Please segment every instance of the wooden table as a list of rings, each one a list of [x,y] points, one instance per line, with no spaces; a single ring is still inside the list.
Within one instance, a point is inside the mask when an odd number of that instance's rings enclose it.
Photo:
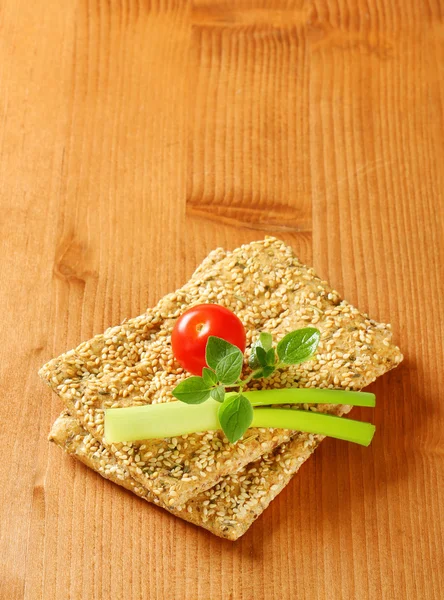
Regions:
[[[443,407],[444,227],[443,3],[438,0],[119,0],[4,0],[0,7],[0,92],[1,309],[2,315],[0,432],[1,448],[0,598],[11,600],[185,600],[354,599],[439,600],[444,598],[443,505]],[[226,542],[151,507],[94,474],[47,443],[47,433],[62,404],[37,378],[37,370],[46,360],[129,316],[134,316],[185,281],[209,250],[219,245],[231,248],[267,234],[282,237],[353,303],[377,319],[393,323],[394,337],[406,356],[403,365],[371,387],[378,399],[376,411],[355,410],[355,418],[374,418],[378,432],[370,449],[328,440],[254,526],[238,543]]]

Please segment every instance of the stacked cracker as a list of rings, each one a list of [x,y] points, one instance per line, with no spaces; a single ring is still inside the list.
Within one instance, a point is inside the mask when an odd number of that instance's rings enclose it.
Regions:
[[[240,441],[231,445],[221,431],[200,433],[174,438],[108,445],[104,438],[104,409],[173,401],[172,389],[188,375],[176,362],[171,352],[170,335],[176,319],[190,306],[212,302],[223,305],[236,313],[245,325],[248,348],[262,330],[270,332],[277,341],[291,330],[312,325],[321,330],[321,340],[315,357],[305,363],[280,370],[267,380],[256,382],[250,387],[282,388],[288,386],[353,389],[359,390],[402,361],[400,350],[392,344],[390,327],[373,321],[346,302],[309,268],[301,264],[288,246],[273,237],[228,252],[218,249],[209,254],[185,286],[161,299],[155,308],[104,333],[51,361],[41,368],[40,375],[61,398],[66,408],[53,427],[49,438],[104,476],[185,519],[202,526],[219,536],[234,540],[241,536],[281,490],[323,438],[294,431],[250,428]],[[351,409],[347,406],[320,405],[303,408],[343,415]]]

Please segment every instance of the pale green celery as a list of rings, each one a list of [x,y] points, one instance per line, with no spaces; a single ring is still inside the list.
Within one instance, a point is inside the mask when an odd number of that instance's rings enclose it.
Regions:
[[[242,392],[250,401],[253,406],[264,406],[276,404],[341,404],[345,405],[375,407],[375,396],[373,393],[312,388],[284,388],[282,389],[276,389],[253,391],[246,391]]]
[[[166,438],[204,431],[221,429],[218,418],[219,403],[211,399],[200,405],[191,405],[179,402],[175,402],[117,409],[106,409],[105,414],[105,438],[108,443],[127,442],[146,439]],[[373,425],[309,411],[273,408],[256,408],[254,413],[252,426],[283,428],[331,436],[364,445],[369,445],[375,429]]]
[[[159,404],[122,408],[106,409],[105,414],[104,424],[105,430],[105,440],[109,443],[147,439],[164,438],[204,431],[220,429],[217,415],[220,403],[209,398],[205,403],[196,405],[186,404],[180,401]]]

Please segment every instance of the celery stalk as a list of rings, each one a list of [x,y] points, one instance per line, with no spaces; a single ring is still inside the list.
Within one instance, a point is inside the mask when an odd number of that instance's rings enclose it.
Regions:
[[[165,438],[203,431],[220,429],[218,415],[219,403],[210,399],[203,404],[197,405],[190,405],[179,402],[175,402],[118,409],[106,409],[105,414],[105,438],[108,443],[127,442],[146,439]],[[364,445],[369,445],[375,429],[373,425],[323,414],[300,410],[259,408],[254,410],[252,427],[268,427],[283,428],[331,436]]]
[[[254,410],[253,426],[258,427],[264,427],[283,428],[300,431],[308,433],[324,435],[367,446],[371,443],[375,430],[375,426],[370,423],[358,421],[321,413],[314,413],[309,411],[301,410],[266,408],[259,408]]]
[[[197,405],[186,404],[181,402],[173,402],[151,405],[122,408],[106,409],[104,424],[105,430],[105,440],[109,443],[146,439],[165,438],[197,432],[220,429],[217,413],[221,404],[209,398],[205,403]]]
[[[253,406],[264,406],[276,404],[341,404],[355,406],[375,407],[375,396],[373,393],[324,389],[312,388],[284,388],[282,389],[276,389],[253,391],[246,391],[242,392],[250,401]]]

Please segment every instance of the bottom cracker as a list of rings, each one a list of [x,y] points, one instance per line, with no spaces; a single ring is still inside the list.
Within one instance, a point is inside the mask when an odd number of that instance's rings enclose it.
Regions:
[[[185,505],[173,508],[165,504],[133,478],[125,466],[118,463],[112,454],[97,440],[82,427],[79,422],[65,411],[58,418],[53,425],[49,439],[104,477],[133,492],[140,497],[161,507],[181,518],[204,528],[216,535],[234,541],[244,534],[255,520],[288,483],[291,478],[324,438],[324,436],[296,432],[290,441],[279,446],[271,453],[247,465],[236,473],[224,477],[213,487],[189,500]],[[352,408],[348,406],[339,406],[336,414],[345,414]]]

